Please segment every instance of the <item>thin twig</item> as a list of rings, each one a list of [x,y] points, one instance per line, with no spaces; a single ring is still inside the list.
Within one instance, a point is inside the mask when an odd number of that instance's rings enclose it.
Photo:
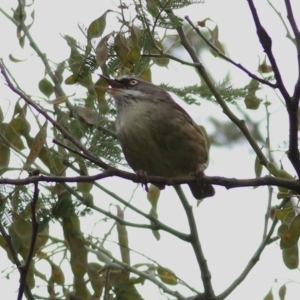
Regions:
[[[292,41],[295,46],[295,41],[291,34],[289,29],[286,24],[286,23],[283,18],[281,13],[276,9],[272,2],[273,1],[267,0],[268,3],[280,19],[286,31],[286,37]]]
[[[185,18],[199,36],[215,51],[218,55],[238,68],[244,71],[247,75],[261,83],[269,86],[273,88],[277,88],[277,85],[266,80],[257,76],[248,70],[243,66],[239,63],[237,63],[233,60],[227,56],[214,45],[211,43],[193,23],[187,15]]]
[[[291,6],[290,0],[285,0],[285,4],[287,12],[287,16],[295,37],[295,42],[297,51],[298,71],[298,77],[297,81],[295,85],[294,93],[292,99],[293,101],[297,103],[297,107],[299,103],[300,91],[300,33],[296,22],[295,19],[292,7]]]
[[[265,215],[264,227],[263,234],[263,238],[264,240],[267,235],[268,224],[269,222],[271,209],[271,205],[273,193],[273,188],[270,186],[268,186],[268,198],[267,207]],[[268,157],[271,162],[272,162],[271,152],[270,147],[271,147],[270,142],[270,115],[268,103],[265,103],[266,117],[266,129],[267,133],[266,142],[266,148],[268,152]]]

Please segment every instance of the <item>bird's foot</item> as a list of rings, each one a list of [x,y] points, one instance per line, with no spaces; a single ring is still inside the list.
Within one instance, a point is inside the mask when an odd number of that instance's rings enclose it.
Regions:
[[[148,184],[148,176],[146,171],[142,170],[137,170],[136,173],[136,177],[138,182],[141,182],[142,187],[144,187],[147,192],[149,191]]]

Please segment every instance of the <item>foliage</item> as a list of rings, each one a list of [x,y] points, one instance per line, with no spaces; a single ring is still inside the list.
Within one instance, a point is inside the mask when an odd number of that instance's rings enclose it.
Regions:
[[[19,300],[25,292],[27,299],[35,299],[33,294],[54,299],[144,299],[139,290],[144,281],[151,281],[165,294],[177,299],[225,299],[247,276],[258,260],[267,245],[279,239],[284,264],[290,269],[297,269],[299,265],[298,248],[300,215],[296,202],[300,187],[298,180],[284,168],[281,162],[276,162],[270,150],[270,136],[263,136],[259,129],[260,123],[252,120],[248,112],[264,106],[267,120],[271,116],[268,108],[270,103],[262,98],[261,88],[266,87],[279,90],[287,111],[290,126],[288,146],[288,156],[295,174],[300,175],[300,164],[298,146],[298,111],[300,88],[296,84],[293,96],[288,94],[272,51],[268,34],[260,24],[253,2],[248,0],[257,29],[258,36],[270,63],[265,58],[254,73],[229,58],[219,38],[219,26],[209,18],[198,22],[197,26],[177,15],[177,11],[190,5],[203,5],[202,0],[150,0],[143,1],[132,0],[129,4],[121,3],[117,11],[105,10],[85,29],[81,27],[85,43],[81,43],[68,34],[63,36],[71,54],[62,62],[53,63],[39,48],[29,31],[34,24],[34,2],[27,4],[23,0],[17,3],[11,15],[0,8],[1,13],[16,26],[20,48],[32,47],[46,69],[45,75],[36,84],[43,96],[39,97],[23,92],[4,59],[0,63],[3,79],[9,87],[20,98],[12,106],[12,118],[6,116],[0,108],[0,172],[1,176],[0,211],[0,246],[6,251],[8,258],[20,272]],[[107,82],[95,74],[115,77],[130,73],[151,82],[154,67],[167,68],[171,62],[177,62],[195,69],[199,75],[199,83],[179,88],[167,83],[160,86],[184,99],[189,104],[200,104],[204,99],[221,107],[229,122],[222,122],[212,116],[208,118],[215,131],[212,135],[213,146],[232,145],[246,141],[256,155],[255,166],[256,178],[247,180],[214,177],[202,179],[225,188],[248,186],[254,187],[266,185],[278,187],[277,199],[283,199],[280,205],[271,208],[272,194],[270,189],[263,239],[241,276],[222,293],[216,296],[211,282],[209,269],[202,249],[193,211],[178,184],[196,181],[193,177],[172,179],[148,177],[150,183],[173,184],[189,221],[189,233],[181,232],[161,222],[158,215],[159,190],[151,184],[147,194],[151,207],[150,212],[146,213],[98,182],[113,175],[147,185],[142,177],[120,170],[126,165],[114,129],[115,109],[112,99],[106,94]],[[199,292],[200,288],[193,288],[170,269],[151,259],[133,264],[128,231],[130,226],[151,231],[158,242],[163,231],[192,246],[203,280],[203,291]],[[202,65],[201,56],[206,50],[216,61],[221,59],[244,71],[251,78],[248,84],[242,87],[235,87],[228,74],[221,83],[216,83]],[[90,235],[84,234],[82,228],[89,216],[98,213],[105,216],[100,222],[109,224],[106,234],[100,237],[95,231]],[[293,12],[288,4],[289,21],[296,37],[288,36],[294,43],[295,47],[300,47],[300,34],[292,18]],[[127,221],[124,212],[127,207],[145,220],[142,224]],[[105,241],[114,234],[121,259],[111,252]],[[106,206],[103,202],[95,206],[94,199],[101,198],[105,194],[115,201]],[[107,20],[112,14],[118,18],[114,30],[108,31]],[[46,263],[51,270],[49,278],[38,269],[41,262]],[[51,230],[54,224],[60,226],[64,238],[60,240]],[[190,60],[182,59],[177,49],[188,52]],[[47,288],[35,289],[37,280],[42,280]],[[282,285],[279,292],[281,299],[285,297],[286,285]],[[68,96],[64,90],[66,86],[75,92]],[[10,60],[15,63],[23,63],[11,55]],[[268,177],[262,177],[263,168],[268,173]],[[70,276],[65,270],[65,264],[69,266]],[[185,288],[184,293],[178,292],[178,287]],[[272,288],[266,297],[273,297]],[[277,235],[273,234],[279,222]],[[245,119],[237,117],[234,110]],[[75,93],[80,89],[80,97]],[[111,212],[112,206],[116,213]]]

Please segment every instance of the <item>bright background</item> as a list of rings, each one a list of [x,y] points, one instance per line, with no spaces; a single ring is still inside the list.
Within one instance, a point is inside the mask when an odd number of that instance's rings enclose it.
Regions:
[[[202,245],[212,276],[212,283],[217,295],[227,288],[241,273],[261,242],[264,223],[264,216],[267,203],[267,188],[250,189],[246,188],[227,190],[221,187],[216,187],[216,196],[206,200],[197,208],[191,197]],[[51,1],[37,1],[34,5],[36,9],[35,22],[30,31],[38,46],[53,62],[59,62],[69,57],[70,50],[62,36],[66,34],[85,42],[77,24],[87,26],[108,8],[117,10],[120,1],[91,1],[53,0]],[[193,5],[179,14],[183,16],[187,15],[195,22],[210,17],[219,25],[220,39],[225,45],[230,57],[254,72],[264,57],[262,49],[257,38],[253,20],[246,0],[207,0],[201,5]],[[131,248],[146,255],[172,270],[180,277],[198,290],[203,288],[192,247],[161,231],[161,240],[157,243],[151,232],[140,229],[129,228],[129,244]],[[279,247],[276,242],[265,249],[260,260],[243,283],[227,298],[231,300],[246,299],[262,299],[273,285],[275,290],[288,281],[286,299],[293,300],[300,294],[299,277],[299,270],[290,271],[283,264]],[[41,96],[37,84],[44,76],[44,68],[39,58],[29,46],[24,50],[20,49],[16,36],[16,27],[0,13],[0,41],[1,39],[0,55],[22,88],[30,95]],[[273,41],[273,51],[288,89],[291,93],[297,77],[296,54],[294,45],[286,39],[284,27],[266,1],[255,1],[262,22]],[[210,166],[205,174],[238,178],[253,178],[255,154],[246,142],[232,147],[212,148]],[[160,220],[172,227],[188,233],[188,223],[175,193],[170,186],[161,195],[158,210]],[[273,91],[264,87],[260,93],[271,102],[270,111],[273,112],[271,123],[272,129],[271,134],[272,150],[276,150],[288,137],[287,117],[281,103]],[[155,67],[152,76],[154,84],[167,83],[178,86],[190,85],[199,82],[194,70],[172,62],[167,69]],[[201,58],[208,69],[214,76],[220,82],[229,70],[233,86],[238,87],[247,84],[250,79],[246,74],[225,62],[207,55]],[[179,103],[192,115],[196,122],[204,124],[209,132],[213,129],[207,122],[207,117],[211,115],[220,120],[227,120],[219,106],[203,101],[201,106],[188,107],[178,98]],[[114,191],[124,199],[130,199],[136,184],[120,179],[104,179],[100,184]],[[15,299],[19,276],[16,271],[8,280],[0,278],[1,293],[8,299]],[[17,98],[0,80],[1,108],[8,117]],[[98,227],[92,228],[94,222],[103,217],[95,214],[84,219],[81,225],[83,232],[97,234],[97,230],[105,232],[106,228],[102,221]],[[146,299],[166,299],[152,283],[146,283],[140,291]],[[142,188],[138,187],[134,195],[133,204],[147,212],[151,209]],[[247,111],[252,119],[265,121],[265,112],[262,105],[258,111]],[[99,192],[95,198],[95,205],[108,206],[110,200],[106,195]],[[16,1],[0,0],[0,8],[10,13],[12,7],[16,8]],[[107,32],[117,28],[116,14],[108,14]],[[132,222],[146,222],[127,209],[124,217]],[[4,252],[0,250],[2,271],[11,265]],[[283,1],[272,1],[284,18],[286,14]],[[27,59],[22,63],[13,63],[8,60],[9,53],[20,59]],[[295,0],[292,3],[295,15],[299,18],[300,3]],[[145,258],[132,254],[132,263],[146,262]],[[60,226],[54,225],[51,234],[58,236],[62,235]],[[62,86],[67,94],[73,94],[74,86]],[[112,252],[118,257],[118,246],[111,243]],[[286,157],[283,161],[286,169],[292,171]],[[284,157],[284,152],[275,152],[274,155],[279,158]],[[262,135],[266,133],[265,123],[261,124]],[[43,271],[47,273],[50,267],[45,264]],[[116,240],[113,234],[109,240]],[[80,96],[80,88],[75,96]],[[277,204],[275,194],[273,204]],[[191,194],[186,189],[187,197]],[[279,283],[273,283],[276,278]]]

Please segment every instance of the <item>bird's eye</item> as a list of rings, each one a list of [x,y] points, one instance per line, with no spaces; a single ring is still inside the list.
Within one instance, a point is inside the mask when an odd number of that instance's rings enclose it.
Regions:
[[[138,81],[134,79],[131,79],[133,80],[129,80],[131,81],[129,82],[131,86],[137,85],[138,83]]]

